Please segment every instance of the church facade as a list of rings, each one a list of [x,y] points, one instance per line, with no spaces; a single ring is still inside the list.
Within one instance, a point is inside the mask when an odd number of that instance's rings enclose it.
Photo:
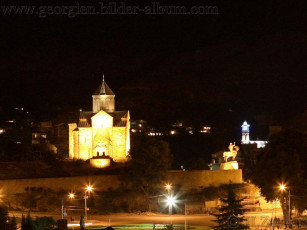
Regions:
[[[77,123],[69,124],[69,158],[74,159],[81,159],[85,160],[90,159],[105,158],[109,158],[116,162],[123,162],[128,161],[130,149],[130,116],[129,111],[115,111],[115,95],[106,83],[104,79],[92,96],[92,111],[80,111],[79,119]]]

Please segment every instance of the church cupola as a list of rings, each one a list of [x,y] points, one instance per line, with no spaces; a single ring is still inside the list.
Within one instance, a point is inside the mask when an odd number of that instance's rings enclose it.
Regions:
[[[106,83],[103,76],[102,82],[100,86],[97,89],[92,96],[93,98],[93,113],[96,113],[102,110],[109,112],[113,112],[115,109],[115,95],[113,92]]]
[[[250,126],[245,120],[241,127],[242,129],[242,138],[241,143],[244,144],[248,144],[250,142],[249,131]]]

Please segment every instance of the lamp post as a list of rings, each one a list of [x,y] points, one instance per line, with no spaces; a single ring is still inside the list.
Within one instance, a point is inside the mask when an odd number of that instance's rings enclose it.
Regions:
[[[93,189],[92,186],[87,186],[87,188],[86,188],[84,197],[85,203],[85,220],[87,220],[87,197],[88,199],[87,195],[89,191],[90,193]]]
[[[169,207],[169,214],[171,217],[172,213],[172,206],[176,203],[176,199],[174,197],[170,196],[168,196],[167,200]]]
[[[61,215],[61,219],[64,219],[64,203],[62,198],[62,202]]]
[[[288,222],[290,228],[291,218],[291,205],[290,200],[291,198],[290,189],[288,189],[289,193],[288,196],[289,196],[288,200],[289,210],[289,215]],[[286,186],[282,184],[280,185],[280,189],[282,192],[286,190]]]
[[[62,219],[64,219],[64,200],[62,199],[61,214]],[[72,193],[71,193],[67,196],[71,199],[72,199],[76,196]]]
[[[185,230],[187,230],[187,225],[186,212],[186,198],[185,201],[185,205],[184,209],[185,217]]]
[[[168,193],[168,198],[169,210],[169,214],[171,217],[172,213],[172,209],[171,194],[171,188],[172,188],[171,184],[167,184],[165,185],[165,189],[166,189]]]

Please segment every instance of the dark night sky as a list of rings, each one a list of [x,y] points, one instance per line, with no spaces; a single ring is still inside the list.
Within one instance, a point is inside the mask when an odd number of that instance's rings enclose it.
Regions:
[[[306,68],[307,60],[306,49],[307,45],[306,14],[300,1],[216,1],[198,1],[197,5],[218,5],[220,15],[157,15],[151,16],[139,15],[79,16],[70,19],[66,16],[49,16],[41,19],[35,15],[9,16],[1,16],[0,105],[13,107],[21,105],[44,112],[47,108],[79,108],[88,109],[91,105],[91,94],[101,81],[101,75],[105,73],[106,81],[117,95],[119,108],[129,108],[136,118],[147,118],[153,115],[158,119],[173,119],[177,117],[201,119],[209,119],[220,115],[222,120],[228,110],[236,112],[240,118],[261,114],[287,117],[306,109]],[[181,5],[184,3],[174,3],[171,5]],[[61,1],[61,5],[65,5],[65,1]]]

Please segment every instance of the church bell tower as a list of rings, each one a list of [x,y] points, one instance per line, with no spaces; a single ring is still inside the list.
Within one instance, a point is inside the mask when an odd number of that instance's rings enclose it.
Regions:
[[[244,144],[248,144],[250,142],[249,133],[249,128],[250,126],[245,120],[242,126],[241,125],[242,131],[242,138],[241,143]]]
[[[93,113],[96,113],[102,110],[106,111],[107,112],[113,112],[115,109],[115,95],[113,92],[106,83],[103,76],[102,82],[100,86],[97,89],[92,96],[93,98]]]

